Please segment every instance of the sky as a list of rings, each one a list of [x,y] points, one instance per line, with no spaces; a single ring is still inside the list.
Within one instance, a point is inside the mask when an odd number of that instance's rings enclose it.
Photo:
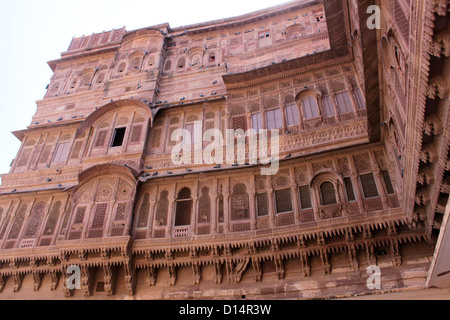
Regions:
[[[288,0],[229,0],[225,1],[189,0],[168,0],[164,1],[132,0],[123,1],[113,0],[80,0],[76,1],[58,0],[0,0],[0,61],[1,65],[0,88],[0,174],[8,173],[12,162],[20,147],[20,141],[10,132],[26,129],[36,111],[36,102],[44,97],[52,72],[47,62],[60,58],[60,53],[66,51],[73,37],[77,37],[124,27],[129,31],[168,22],[172,28],[219,19],[229,18],[288,2]]]

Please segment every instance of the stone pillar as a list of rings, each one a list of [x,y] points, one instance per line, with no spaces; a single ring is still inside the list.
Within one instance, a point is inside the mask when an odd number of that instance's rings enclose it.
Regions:
[[[150,237],[151,239],[151,234],[152,236],[155,220],[154,222],[155,209],[157,201],[153,199],[149,201],[151,202],[150,203],[149,215],[148,228],[147,237]]]
[[[174,219],[176,203],[176,192],[173,197],[173,199],[169,199],[168,213],[167,224],[167,229],[168,237],[172,237],[172,232],[174,223]]]
[[[299,224],[300,223],[299,208],[300,207],[299,203],[299,199],[298,188],[296,184],[291,184],[291,193],[293,198],[292,200],[294,208],[293,207],[295,222],[295,224]]]
[[[375,153],[374,155],[373,151],[369,151],[370,160],[373,165],[374,169],[374,176],[375,182],[381,198],[383,206],[384,209],[388,209],[390,207],[389,204],[386,190],[384,186],[384,179],[378,164],[376,160]]]
[[[301,103],[299,100],[296,104],[298,112],[299,118],[299,124],[300,130],[304,130],[304,121],[303,112],[302,108]]]
[[[364,202],[364,198],[361,191],[360,185],[356,168],[353,157],[349,156],[348,158],[349,162],[349,168],[351,172],[350,176],[352,181],[353,187],[353,191],[354,189],[356,199],[361,213],[363,214],[367,213],[365,207]]]
[[[251,230],[256,230],[257,228],[256,208],[256,192],[253,190],[252,190],[248,192],[249,196],[249,210],[250,218]]]
[[[281,109],[282,116],[283,130],[283,134],[287,131],[288,127],[286,117],[286,105],[284,104],[282,104]]]
[[[196,196],[194,197],[193,198],[193,205],[191,221],[192,230],[192,234],[196,235],[197,234],[198,216],[198,197]]]

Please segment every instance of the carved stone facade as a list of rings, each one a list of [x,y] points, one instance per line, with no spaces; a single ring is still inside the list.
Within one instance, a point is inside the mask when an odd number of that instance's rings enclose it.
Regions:
[[[45,98],[37,103],[37,111],[28,129],[13,133],[23,142],[9,173],[2,176],[0,191],[0,300],[21,297],[58,299],[87,297],[117,299],[266,298],[324,298],[371,292],[366,284],[368,266],[379,265],[383,273],[383,291],[424,287],[449,194],[449,56],[447,2],[396,0],[382,1],[381,30],[369,30],[367,8],[377,1],[316,0],[292,2],[239,17],[177,28],[164,24],[130,32],[121,29],[73,39],[67,52],[49,64],[54,73]],[[225,149],[221,156],[227,164],[206,164],[193,154],[191,165],[175,165],[171,153],[177,143],[170,139],[177,128],[192,131],[195,123],[203,132],[216,128],[225,135],[227,129],[280,129],[280,167],[276,176],[261,175],[262,161],[240,163],[237,154]],[[72,290],[67,284],[70,266],[79,266],[81,290]],[[250,145],[244,153],[251,158]],[[213,141],[202,143],[206,149]]]

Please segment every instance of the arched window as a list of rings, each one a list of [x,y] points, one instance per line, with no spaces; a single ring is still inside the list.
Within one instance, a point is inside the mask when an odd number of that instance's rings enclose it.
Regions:
[[[44,212],[46,206],[45,202],[39,202],[34,208],[27,224],[26,230],[24,235],[24,239],[29,239],[34,238],[37,236],[37,232],[45,213],[45,210]]]
[[[169,59],[168,61],[166,61],[165,67],[165,71],[169,71],[172,67],[172,63]]]
[[[137,224],[137,228],[146,228],[148,224],[149,213],[150,209],[150,197],[149,193],[146,193],[143,199],[139,210],[139,214]]]
[[[315,98],[311,96],[306,96],[302,101],[303,109],[305,117],[306,120],[315,118],[319,117],[319,112],[317,102]]]
[[[233,193],[231,199],[232,205],[231,219],[236,220],[249,219],[249,197],[244,184],[236,184],[233,189]]]
[[[141,58],[139,57],[137,57],[133,59],[132,60],[129,68],[130,72],[136,72],[136,71],[140,70],[141,62]]]
[[[320,187],[321,204],[323,205],[327,205],[336,204],[337,202],[334,185],[331,182],[327,181],[323,183],[322,183]]]
[[[93,74],[89,73],[87,74],[85,74],[82,78],[80,85],[80,87],[89,87],[91,83],[91,81]]]
[[[167,219],[169,202],[168,197],[168,192],[164,190],[160,193],[160,197],[158,202],[157,205],[157,209],[155,219],[155,224],[158,226],[166,226],[167,224]]]
[[[177,65],[178,69],[183,69],[185,66],[186,61],[185,58],[180,58],[178,61]]]
[[[179,193],[176,205],[175,226],[187,226],[191,224],[191,218],[193,203],[191,196],[191,192],[189,188],[183,188]]]
[[[56,227],[61,207],[61,203],[62,202],[58,201],[53,205],[52,210],[46,223],[43,233],[44,236],[50,236],[54,234],[55,232]]]
[[[199,200],[199,208],[198,223],[209,223],[210,221],[211,207],[211,200],[209,194],[209,188],[205,186],[202,190],[202,195]]]

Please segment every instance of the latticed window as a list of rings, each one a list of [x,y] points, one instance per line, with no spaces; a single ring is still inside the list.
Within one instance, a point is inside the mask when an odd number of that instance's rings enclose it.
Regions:
[[[337,202],[334,184],[328,181],[323,183],[320,187],[320,191],[321,201],[322,205],[327,205],[336,204]]]
[[[235,130],[242,129],[244,132],[247,131],[247,123],[246,118],[247,117],[243,116],[232,117],[232,128]]]
[[[293,210],[292,205],[291,194],[291,190],[289,189],[285,189],[283,190],[279,190],[275,191],[275,196],[277,213],[283,213],[290,212]]]
[[[44,215],[44,212],[46,205],[44,202],[39,202],[34,208],[28,222],[25,233],[24,238],[27,239],[36,237],[38,229],[40,225]]]
[[[361,175],[360,178],[361,183],[363,190],[365,198],[371,198],[378,197],[379,195],[374,178],[373,174],[371,173],[369,174]]]
[[[15,218],[11,229],[8,236],[8,239],[17,239],[18,237],[24,221],[27,210],[27,205],[22,205],[17,213]]]
[[[82,224],[84,220],[84,218],[86,211],[86,207],[78,207],[76,211],[75,217],[74,220],[73,224]]]
[[[299,187],[300,199],[300,203],[301,209],[308,209],[312,208],[312,205],[310,191],[310,187],[308,186],[301,186]]]
[[[118,204],[116,210],[115,219],[113,220],[117,221],[120,221],[125,220],[126,209],[127,207],[127,203],[123,202]]]
[[[257,205],[258,215],[259,217],[268,216],[269,212],[268,211],[268,198],[267,193],[263,193],[261,194],[257,194]]]
[[[148,224],[149,215],[150,207],[150,196],[147,192],[144,196],[143,200],[140,207],[139,212],[137,224],[137,228],[146,228]]]
[[[249,219],[249,197],[244,184],[236,184],[233,189],[233,193],[231,199],[231,204],[232,210],[231,219],[234,220]]]
[[[142,129],[143,129],[142,125],[137,125],[132,128],[131,133],[130,143],[136,143],[140,142],[141,137],[142,133]]]
[[[202,195],[199,200],[199,205],[198,222],[201,223],[206,223],[210,222],[211,206],[211,200],[209,194],[209,188],[206,187],[202,189]]]
[[[95,207],[94,218],[92,222],[92,229],[99,229],[103,228],[105,217],[107,212],[108,204],[104,203],[100,203],[102,204],[97,204]]]
[[[53,206],[43,231],[44,232],[43,236],[49,236],[54,234],[56,227],[61,207],[61,202],[57,201]]]
[[[157,205],[157,209],[155,219],[156,224],[159,226],[165,226],[167,223],[168,208],[169,204],[168,197],[168,192],[166,191],[162,191],[160,195],[160,198]]]

